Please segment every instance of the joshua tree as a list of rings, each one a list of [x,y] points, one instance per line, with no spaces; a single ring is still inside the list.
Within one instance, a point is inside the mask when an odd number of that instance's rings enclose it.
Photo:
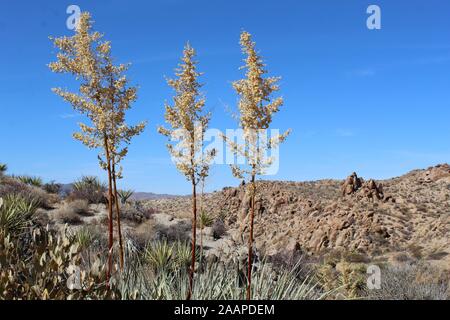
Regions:
[[[159,127],[158,131],[172,140],[181,139],[177,145],[169,143],[167,146],[170,154],[175,161],[177,169],[185,176],[192,186],[192,220],[191,265],[189,275],[189,291],[186,299],[191,299],[193,286],[193,279],[195,270],[196,246],[197,206],[197,186],[203,176],[207,176],[209,166],[215,154],[215,150],[203,151],[203,137],[208,125],[210,118],[210,113],[204,113],[205,99],[199,91],[202,85],[197,80],[201,74],[197,71],[197,62],[194,60],[195,56],[195,51],[188,43],[184,48],[182,60],[175,72],[176,79],[167,79],[169,86],[173,88],[175,92],[173,100],[173,105],[165,104],[165,120],[170,125],[170,129]]]
[[[81,14],[74,36],[69,37],[51,38],[58,49],[57,61],[49,64],[50,69],[57,73],[69,73],[81,82],[78,93],[69,92],[59,88],[52,89],[55,93],[71,104],[75,110],[86,116],[90,120],[90,125],[79,123],[81,132],[74,134],[74,138],[79,140],[89,148],[100,149],[99,160],[101,167],[107,171],[108,177],[108,210],[109,222],[108,226],[109,238],[109,246],[107,276],[108,280],[112,271],[113,227],[113,193],[115,193],[116,165],[126,154],[126,148],[119,149],[122,143],[129,143],[131,137],[141,132],[144,127],[143,123],[133,127],[128,127],[124,121],[125,112],[136,98],[136,88],[126,88],[127,80],[123,74],[127,69],[126,65],[113,66],[112,62],[110,41],[103,41],[100,33],[92,31],[92,23],[90,14],[86,12]],[[120,215],[116,205],[118,224],[120,226]],[[121,267],[124,262],[121,258]],[[123,252],[121,247],[121,257]],[[119,238],[121,243],[121,234]]]
[[[266,169],[272,164],[273,158],[266,156],[267,150],[276,147],[288,137],[289,131],[272,137],[268,140],[266,130],[270,126],[273,116],[283,104],[283,99],[279,97],[272,100],[272,94],[279,90],[278,82],[280,77],[264,77],[267,72],[265,65],[256,50],[250,34],[244,31],[239,38],[243,53],[246,55],[245,64],[241,69],[246,69],[245,78],[237,81],[232,84],[239,97],[238,107],[240,112],[239,121],[245,143],[244,145],[236,143],[228,138],[224,137],[234,154],[246,157],[246,165],[231,165],[233,175],[240,179],[248,179],[250,183],[246,183],[247,189],[250,193],[250,212],[246,219],[249,227],[248,250],[247,291],[247,299],[251,299],[251,284],[253,257],[253,231],[255,211],[256,179],[258,175],[264,174]]]

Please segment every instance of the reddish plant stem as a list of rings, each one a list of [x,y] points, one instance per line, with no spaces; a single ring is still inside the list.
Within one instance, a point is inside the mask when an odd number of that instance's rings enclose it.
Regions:
[[[110,279],[112,272],[112,262],[113,240],[113,214],[112,203],[113,199],[112,186],[111,161],[110,156],[108,139],[105,133],[104,138],[105,151],[107,163],[108,181],[108,198],[109,196],[108,205],[108,230],[109,234],[108,259],[108,266],[106,275],[107,285],[108,289],[110,286]]]
[[[123,240],[121,228],[120,210],[119,205],[117,188],[115,167],[116,165],[113,160],[112,172],[113,184],[114,193],[114,197],[116,212],[116,218],[118,233],[119,242],[120,256],[120,268],[122,272],[124,268],[124,255]]]
[[[191,265],[189,275],[189,289],[188,293],[187,300],[190,300],[192,296],[193,288],[193,280],[195,271],[196,249],[196,232],[197,216],[197,212],[196,185],[194,178],[195,179],[196,178],[192,177],[192,202],[193,200],[192,209],[193,214],[192,223],[192,233],[191,250],[192,254],[191,259]]]
[[[254,223],[255,201],[255,176],[253,173],[251,180],[251,212],[249,224],[250,224],[250,233],[248,243],[248,256],[247,285],[247,297],[246,295],[247,300],[251,300],[251,287],[252,277],[253,255],[253,231]]]

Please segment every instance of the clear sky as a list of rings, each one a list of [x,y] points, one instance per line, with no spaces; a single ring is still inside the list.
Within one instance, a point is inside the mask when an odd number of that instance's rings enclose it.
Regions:
[[[189,41],[198,52],[199,67],[205,74],[202,80],[207,98],[207,107],[213,111],[212,127],[223,130],[237,126],[224,106],[235,108],[237,99],[230,82],[243,76],[238,68],[243,62],[238,42],[241,29],[252,33],[272,75],[282,76],[281,92],[286,104],[274,119],[273,127],[283,130],[292,127],[293,133],[281,148],[279,173],[270,179],[285,180],[312,180],[324,178],[344,178],[354,170],[364,177],[383,178],[401,175],[411,170],[450,161],[450,2],[446,0],[409,1],[319,0],[302,1],[234,0],[82,1],[2,1],[0,11],[0,162],[8,163],[11,173],[39,175],[45,179],[68,183],[83,174],[103,175],[97,164],[96,151],[89,150],[71,137],[82,117],[77,116],[69,105],[51,92],[50,87],[72,85],[67,76],[51,74],[46,64],[54,60],[55,50],[47,37],[73,34],[66,26],[66,7],[73,3],[91,12],[95,21],[95,29],[105,34],[105,38],[112,41],[113,53],[118,62],[133,62],[129,75],[133,83],[140,86],[139,97],[128,117],[130,124],[145,119],[150,122],[145,132],[134,140],[124,163],[125,171],[122,186],[139,191],[186,194],[190,192],[189,183],[178,173],[168,157],[164,139],[156,131],[157,125],[163,124],[163,101],[171,99],[172,94],[163,77],[172,75],[185,42]],[[227,165],[213,166],[208,185],[208,191],[236,184]],[[366,26],[367,8],[370,4],[378,4],[382,11],[382,30],[368,30]]]

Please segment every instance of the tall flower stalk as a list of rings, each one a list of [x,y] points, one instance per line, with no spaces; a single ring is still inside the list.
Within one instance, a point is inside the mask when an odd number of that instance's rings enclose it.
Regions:
[[[133,137],[140,134],[145,128],[147,122],[141,122],[134,126],[129,126],[125,121],[126,111],[130,109],[132,104],[137,98],[137,88],[132,86],[128,86],[128,80],[125,74],[129,67],[129,64],[120,64],[116,66],[112,63],[111,54],[111,46],[102,57],[105,67],[103,71],[104,77],[109,80],[109,85],[105,91],[109,115],[107,125],[108,131],[107,135],[109,139],[109,155],[103,159],[99,157],[102,168],[108,168],[108,162],[103,161],[109,158],[111,171],[112,189],[113,196],[116,213],[117,235],[119,242],[119,250],[120,266],[123,271],[124,265],[124,252],[122,230],[121,226],[119,196],[117,186],[117,180],[122,178],[122,168],[119,164],[128,152],[128,147]]]
[[[197,71],[197,61],[194,60],[196,54],[194,49],[188,44],[184,48],[182,60],[175,72],[176,79],[167,79],[168,84],[175,92],[172,105],[166,103],[165,108],[165,121],[171,128],[159,127],[158,131],[169,138],[171,142],[167,144],[168,150],[175,162],[177,168],[186,178],[192,184],[192,227],[191,250],[191,264],[189,274],[189,290],[187,296],[187,300],[191,299],[193,287],[193,282],[195,270],[196,251],[197,203],[197,187],[203,176],[207,175],[209,168],[209,164],[215,156],[215,149],[205,151],[203,147],[203,140],[204,134],[207,129],[210,120],[211,114],[204,111],[205,99],[199,90],[202,86],[198,81],[198,77],[202,74]],[[179,140],[178,144],[173,142]]]
[[[235,155],[245,157],[246,161],[245,165],[231,165],[233,175],[238,178],[248,180],[246,192],[250,193],[250,210],[243,224],[247,222],[249,230],[248,245],[247,284],[246,296],[249,301],[251,297],[251,287],[253,263],[254,222],[255,214],[255,199],[257,191],[256,177],[263,175],[273,162],[273,157],[266,156],[269,150],[276,147],[286,139],[290,131],[267,138],[268,132],[273,116],[283,104],[283,99],[280,97],[272,99],[272,94],[279,90],[279,77],[264,77],[267,72],[262,59],[255,49],[255,45],[250,34],[244,31],[240,37],[240,44],[245,57],[245,64],[241,69],[246,69],[245,78],[235,81],[232,85],[239,97],[238,107],[240,112],[239,119],[239,124],[242,130],[244,144],[240,144],[224,136],[226,141]]]
[[[129,143],[132,136],[140,133],[144,128],[145,124],[141,123],[134,127],[127,126],[125,122],[125,112],[136,99],[136,87],[127,88],[127,79],[123,74],[127,69],[127,65],[113,65],[111,55],[111,46],[109,41],[102,41],[102,35],[92,30],[92,21],[89,12],[83,12],[78,22],[75,34],[70,37],[51,38],[59,51],[57,55],[57,61],[49,63],[49,68],[56,73],[67,73],[73,75],[80,83],[78,93],[70,92],[61,88],[53,88],[54,92],[72,105],[75,110],[88,118],[89,124],[79,123],[81,131],[73,134],[74,138],[80,141],[89,148],[101,150],[98,157],[101,168],[107,171],[108,183],[108,255],[107,281],[109,281],[112,271],[112,258],[114,241],[113,228],[113,206],[116,201],[117,226],[120,226],[120,213],[117,202],[116,178],[120,176],[116,171],[116,167],[120,161],[127,153],[127,148],[122,146]],[[120,227],[118,228],[121,257],[120,263],[123,269],[123,250]]]

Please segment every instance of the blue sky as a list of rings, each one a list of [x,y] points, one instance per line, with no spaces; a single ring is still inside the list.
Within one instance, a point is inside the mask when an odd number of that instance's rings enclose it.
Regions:
[[[191,187],[171,163],[165,148],[165,139],[157,134],[156,127],[163,123],[163,102],[171,98],[172,93],[163,76],[171,76],[186,40],[198,51],[199,69],[205,73],[203,79],[208,108],[214,112],[211,126],[223,130],[237,126],[224,106],[236,107],[236,97],[230,82],[243,76],[239,70],[242,58],[238,42],[241,29],[252,33],[272,75],[282,75],[281,92],[286,104],[274,120],[273,127],[283,130],[291,127],[293,132],[280,151],[280,171],[270,179],[285,180],[312,180],[326,178],[343,178],[354,170],[364,177],[383,178],[401,175],[411,170],[450,161],[450,3],[444,0],[416,1],[343,0],[277,1],[252,0],[248,1],[183,1],[179,0],[137,1],[41,1],[2,1],[0,13],[0,162],[8,163],[11,173],[39,175],[46,180],[69,182],[83,174],[102,175],[97,163],[95,151],[89,150],[71,137],[82,117],[76,116],[69,105],[53,94],[49,88],[73,84],[68,77],[51,73],[45,65],[54,59],[55,50],[47,37],[73,34],[66,26],[66,7],[75,4],[92,13],[96,29],[112,41],[113,53],[118,62],[133,62],[129,75],[133,83],[140,86],[139,97],[128,117],[130,124],[145,119],[150,122],[145,132],[134,140],[125,163],[123,187],[158,193],[189,193]],[[208,191],[237,184],[226,165],[213,167],[208,184]],[[371,4],[380,5],[382,12],[382,30],[368,30],[366,26],[366,9]]]

